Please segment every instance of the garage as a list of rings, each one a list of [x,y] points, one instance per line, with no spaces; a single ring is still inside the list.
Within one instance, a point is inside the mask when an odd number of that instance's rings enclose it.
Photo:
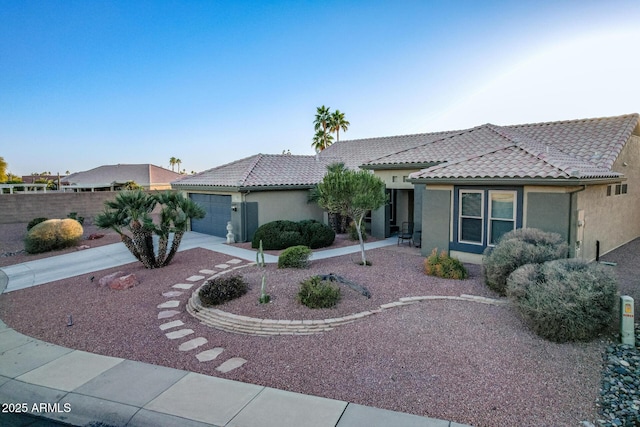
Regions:
[[[222,195],[204,194],[190,193],[189,198],[203,207],[206,213],[204,219],[191,219],[191,231],[222,237],[226,237],[227,232],[226,228],[227,222],[231,220],[231,195]]]

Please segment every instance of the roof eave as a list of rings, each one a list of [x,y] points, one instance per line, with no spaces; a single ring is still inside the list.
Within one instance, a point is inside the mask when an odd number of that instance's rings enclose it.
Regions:
[[[439,164],[442,162],[422,162],[418,163],[404,163],[382,164],[364,164],[360,166],[361,169],[376,170],[387,170],[410,169],[418,169],[416,170],[425,169]]]
[[[189,185],[174,183],[171,184],[172,189],[184,191],[211,191],[234,192],[241,192],[241,187],[233,186],[226,186],[204,185],[197,185],[195,184]]]
[[[618,183],[627,179],[623,177],[611,177],[607,178],[586,178],[582,179],[578,178],[421,178],[407,179],[407,181],[413,184],[440,184],[463,185],[489,185],[493,186],[514,185],[520,186],[523,185],[537,185],[560,186],[573,186],[607,184]]]

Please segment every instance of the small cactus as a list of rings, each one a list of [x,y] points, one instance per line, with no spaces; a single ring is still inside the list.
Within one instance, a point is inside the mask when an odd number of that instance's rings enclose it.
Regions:
[[[270,295],[266,294],[265,290],[266,282],[266,272],[263,271],[261,287],[261,295],[259,299],[260,304],[264,304],[270,302]],[[261,239],[260,241],[258,250],[256,254],[256,264],[259,266],[264,268],[266,266],[265,261],[262,241]]]

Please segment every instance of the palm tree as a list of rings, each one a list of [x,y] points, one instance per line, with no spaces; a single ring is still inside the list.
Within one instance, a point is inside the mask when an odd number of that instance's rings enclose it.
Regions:
[[[205,214],[203,208],[181,193],[172,193],[168,192],[155,195],[150,195],[140,190],[133,191],[121,191],[114,200],[105,202],[105,210],[95,218],[95,223],[98,227],[114,229],[120,236],[122,241],[132,254],[147,268],[158,268],[168,265],[177,251],[188,224],[189,218],[203,218]],[[160,220],[159,224],[155,224],[150,215],[157,204],[161,204]],[[154,246],[153,234],[159,235],[157,256]],[[174,234],[168,255],[170,233]]]
[[[177,161],[176,157],[171,157],[169,161],[171,168],[172,166],[172,171],[174,171],[174,168],[177,163]]]
[[[177,158],[175,159],[175,163],[178,167],[178,171],[180,171],[180,166],[182,162],[181,159]]]
[[[322,130],[318,130],[314,136],[312,145],[317,153],[323,150],[332,144],[333,139],[332,135]]]
[[[341,128],[345,133],[348,129],[348,126],[350,126],[350,122],[346,120],[344,113],[337,110],[330,115],[329,128],[330,132],[336,132],[336,141],[339,142],[339,132]]]
[[[314,123],[314,128],[316,132],[314,136],[312,145],[316,150],[318,152],[323,150],[331,144],[333,138],[329,139],[329,129],[331,118],[330,108],[323,106],[317,108]]]

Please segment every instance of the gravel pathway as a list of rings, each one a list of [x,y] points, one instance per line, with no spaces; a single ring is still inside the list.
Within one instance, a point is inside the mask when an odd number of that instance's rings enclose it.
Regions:
[[[461,301],[428,301],[388,310],[321,335],[262,337],[237,335],[205,327],[184,311],[189,292],[171,299],[179,300],[181,313],[168,320],[181,320],[198,337],[206,337],[209,346],[225,348],[214,364],[199,362],[191,352],[179,352],[175,346],[183,341],[168,339],[159,327],[168,319],[158,319],[158,306],[167,300],[162,293],[200,271],[228,261],[229,256],[202,249],[179,252],[171,265],[161,270],[146,270],[139,263],[0,295],[0,317],[17,331],[64,346],[283,389],[480,426],[512,425],[525,426],[574,426],[597,417],[595,403],[599,392],[602,355],[607,343],[603,339],[587,344],[555,344],[539,339],[528,331],[511,308]],[[271,265],[267,270],[267,289],[275,301],[267,306],[257,304],[259,267],[238,270],[253,284],[251,292],[226,306],[222,309],[239,314],[277,318],[321,318],[353,313],[407,296],[470,294],[497,297],[483,285],[479,267],[470,266],[471,279],[453,282],[423,275],[421,258],[414,249],[390,247],[367,251],[374,266],[365,268],[355,265],[356,255],[313,262],[309,270],[278,270]],[[299,278],[318,273],[336,273],[367,287],[373,295],[369,300],[345,287],[342,300],[336,309],[311,311],[292,301]],[[117,270],[136,274],[142,284],[123,292],[96,287],[98,278]],[[214,368],[230,357],[241,357],[249,362],[225,374]],[[66,327],[67,315],[73,314],[74,326]]]

